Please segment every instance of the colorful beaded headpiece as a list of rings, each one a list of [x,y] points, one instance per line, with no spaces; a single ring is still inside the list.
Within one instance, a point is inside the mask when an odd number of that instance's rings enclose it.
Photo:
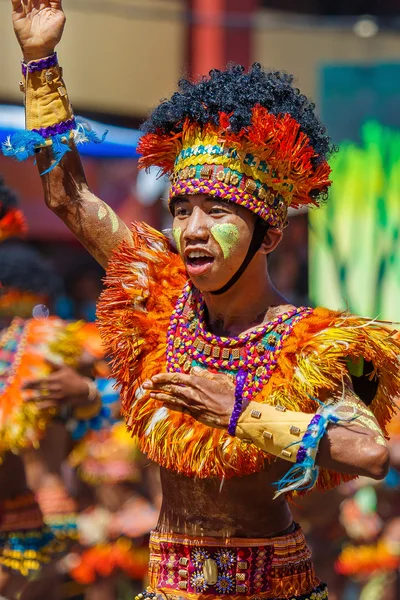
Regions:
[[[331,170],[326,160],[318,162],[318,156],[311,145],[309,137],[301,131],[299,123],[288,114],[273,115],[264,107],[257,105],[253,108],[251,125],[234,134],[230,127],[230,115],[221,112],[218,126],[210,123],[202,127],[195,122],[185,119],[181,131],[169,133],[147,133],[140,140],[138,150],[142,155],[139,161],[139,167],[159,166],[164,174],[169,174],[171,181],[170,200],[177,196],[192,194],[205,194],[220,197],[245,207],[261,217],[272,226],[281,228],[285,225],[288,207],[296,208],[306,205],[318,205],[316,198],[330,186],[329,174]]]

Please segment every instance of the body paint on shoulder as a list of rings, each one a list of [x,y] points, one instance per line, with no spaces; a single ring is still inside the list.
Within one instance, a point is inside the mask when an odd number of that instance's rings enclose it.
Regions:
[[[228,258],[230,255],[234,246],[238,243],[239,239],[239,231],[236,225],[229,223],[223,223],[212,226],[210,230],[212,235],[221,248],[223,253],[224,259]]]
[[[172,230],[172,234],[179,254],[181,254],[181,236],[182,232],[180,228],[178,227],[174,227]]]

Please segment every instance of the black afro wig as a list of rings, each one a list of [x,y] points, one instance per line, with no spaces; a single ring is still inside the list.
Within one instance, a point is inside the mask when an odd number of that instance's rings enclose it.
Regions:
[[[166,133],[179,132],[186,117],[203,125],[210,122],[218,124],[220,112],[233,113],[230,122],[233,132],[239,132],[242,128],[250,126],[253,106],[259,104],[273,114],[288,114],[299,123],[301,131],[307,135],[317,156],[313,161],[315,166],[328,158],[336,149],[322,124],[315,114],[315,105],[294,86],[294,76],[278,71],[265,71],[259,63],[254,63],[247,73],[242,65],[231,64],[224,70],[212,70],[208,76],[195,83],[183,78],[179,82],[179,91],[173,94],[171,98],[162,102],[142,125],[142,130],[147,133]]]

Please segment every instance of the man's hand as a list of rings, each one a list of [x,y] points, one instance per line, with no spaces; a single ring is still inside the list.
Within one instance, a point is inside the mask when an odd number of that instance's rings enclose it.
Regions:
[[[155,376],[143,384],[143,388],[151,391],[150,396],[161,402],[169,409],[189,414],[198,421],[211,427],[227,429],[233,409],[235,400],[235,385],[231,378],[225,375],[210,373],[203,369],[195,367],[191,375],[176,373],[163,373]]]
[[[42,408],[56,407],[62,404],[67,404],[71,406],[76,406],[84,404],[87,400],[89,395],[89,386],[86,378],[78,374],[73,368],[66,366],[59,366],[52,364],[54,371],[46,377],[26,382],[24,386],[25,390],[36,390],[37,396],[36,401],[41,403]]]
[[[17,39],[21,47],[25,61],[36,60],[51,55],[61,39],[66,19],[61,4],[61,0],[12,0],[12,17],[14,29]]]

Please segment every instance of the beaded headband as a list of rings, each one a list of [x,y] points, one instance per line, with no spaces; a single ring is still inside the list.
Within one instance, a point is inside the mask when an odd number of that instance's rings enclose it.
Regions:
[[[176,196],[198,194],[205,194],[219,197],[245,207],[267,221],[271,226],[281,228],[286,224],[288,206],[295,208],[309,204],[318,205],[318,196],[324,192],[331,183],[329,176],[331,170],[326,160],[315,165],[315,160],[318,156],[312,147],[308,136],[300,130],[300,124],[288,114],[273,115],[260,105],[253,107],[251,124],[237,133],[232,132],[230,125],[230,115],[221,112],[218,126],[212,123],[202,126],[188,119],[184,121],[181,131],[167,133],[146,133],[139,141],[138,150],[142,155],[139,161],[140,169],[158,165],[164,174],[168,174],[171,180],[170,201]]]

